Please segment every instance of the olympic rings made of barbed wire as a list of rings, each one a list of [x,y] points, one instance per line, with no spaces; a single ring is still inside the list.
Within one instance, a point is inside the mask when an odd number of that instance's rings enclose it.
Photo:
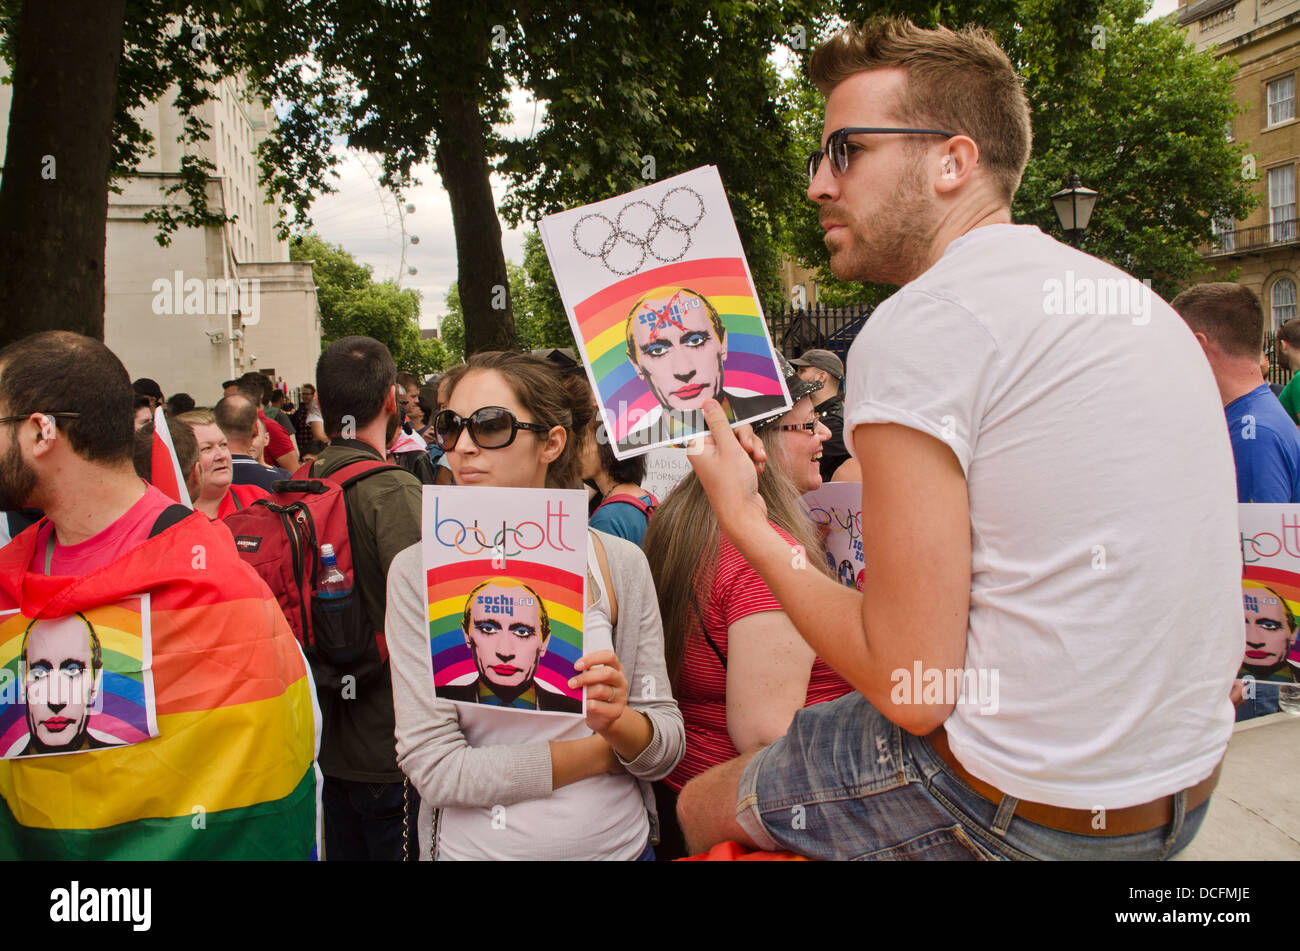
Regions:
[[[705,212],[704,200],[695,190],[686,186],[678,186],[665,193],[656,207],[644,200],[637,200],[624,205],[613,220],[601,213],[589,213],[578,219],[571,231],[574,247],[587,257],[599,260],[610,273],[626,276],[637,273],[649,256],[663,263],[678,261],[686,255],[692,244],[691,234],[701,221]],[[697,206],[692,215],[676,208],[677,214],[667,212],[670,201],[678,192],[693,198]],[[681,235],[674,243],[673,235]]]

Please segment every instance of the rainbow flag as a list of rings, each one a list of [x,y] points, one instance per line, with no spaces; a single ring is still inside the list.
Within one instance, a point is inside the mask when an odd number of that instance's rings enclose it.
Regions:
[[[546,651],[539,663],[535,677],[552,691],[580,701],[583,690],[569,688],[567,681],[575,675],[574,663],[584,653],[582,645],[583,577],[538,562],[510,560],[504,568],[494,568],[490,559],[464,562],[427,571],[430,647],[436,688],[476,677],[477,671],[462,628],[467,592],[481,581],[498,576],[525,583],[543,599],[550,623],[550,636]]]
[[[751,288],[746,262],[740,257],[700,259],[661,266],[614,283],[576,305],[574,312],[586,358],[608,418],[614,420],[614,438],[623,442],[636,420],[659,405],[656,399],[628,359],[625,328],[633,306],[644,297],[668,298],[674,290],[688,290],[709,300],[718,311],[726,330],[727,357],[723,365],[727,388],[751,395],[782,396],[781,380],[773,373],[773,357],[764,320]]]
[[[111,563],[83,577],[48,576],[27,570],[48,529],[29,529],[0,552],[0,610],[15,612],[5,621],[6,647],[23,619],[59,619],[79,611],[125,633],[148,621],[156,733],[128,745],[53,756],[0,760],[0,859],[309,859],[317,856],[320,829],[318,753],[319,717],[310,671],[284,617],[262,580],[238,556],[228,531],[195,513]],[[129,618],[131,599],[138,595],[139,616]],[[121,644],[113,633],[104,645]]]

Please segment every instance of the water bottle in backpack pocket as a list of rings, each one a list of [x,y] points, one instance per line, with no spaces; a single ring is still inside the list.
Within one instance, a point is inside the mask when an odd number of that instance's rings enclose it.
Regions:
[[[314,647],[321,660],[336,666],[347,666],[361,659],[374,634],[369,630],[359,596],[351,590],[344,575],[338,568],[336,555],[330,543],[320,545],[320,560],[318,581],[311,597],[311,609]]]

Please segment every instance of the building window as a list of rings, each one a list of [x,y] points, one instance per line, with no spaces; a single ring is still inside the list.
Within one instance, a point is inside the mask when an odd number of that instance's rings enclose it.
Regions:
[[[1297,292],[1295,282],[1288,278],[1283,277],[1276,280],[1272,286],[1271,293],[1271,305],[1272,327],[1274,331],[1278,330],[1283,323],[1297,316]]]
[[[1295,114],[1294,101],[1294,75],[1290,75],[1266,84],[1266,92],[1268,119],[1268,125],[1273,126],[1294,119]]]
[[[1271,233],[1270,240],[1275,242],[1296,240],[1295,224],[1296,209],[1295,200],[1295,168],[1292,164],[1270,169],[1268,173],[1268,187]]]
[[[1212,219],[1211,228],[1214,239],[1212,243],[1215,249],[1221,251],[1233,251],[1235,247],[1235,219],[1229,216]]]

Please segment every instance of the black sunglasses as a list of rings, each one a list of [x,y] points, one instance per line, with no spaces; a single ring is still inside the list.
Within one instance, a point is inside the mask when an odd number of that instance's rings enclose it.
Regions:
[[[519,429],[544,434],[549,432],[551,427],[535,423],[519,422],[512,412],[500,406],[489,406],[478,409],[467,418],[462,418],[449,409],[442,410],[434,419],[435,439],[437,445],[445,451],[451,451],[459,440],[461,433],[467,428],[474,444],[481,449],[491,449],[504,448],[512,444]]]
[[[800,430],[811,433],[815,432],[819,420],[813,420],[808,422],[793,424],[786,424],[776,427],[782,431],[798,431]]]
[[[73,412],[60,412],[40,413],[38,410],[39,415],[62,419],[75,419],[80,418],[81,413]],[[0,417],[0,424],[22,421],[29,419],[32,414],[23,414],[23,415]]]
[[[888,134],[938,135],[949,139],[958,134],[941,130],[885,127],[844,127],[831,132],[824,148],[811,152],[806,165],[810,184],[819,169],[823,156],[829,156],[832,161],[832,173],[837,176],[843,174],[847,169],[851,144],[848,140],[849,135]]]

